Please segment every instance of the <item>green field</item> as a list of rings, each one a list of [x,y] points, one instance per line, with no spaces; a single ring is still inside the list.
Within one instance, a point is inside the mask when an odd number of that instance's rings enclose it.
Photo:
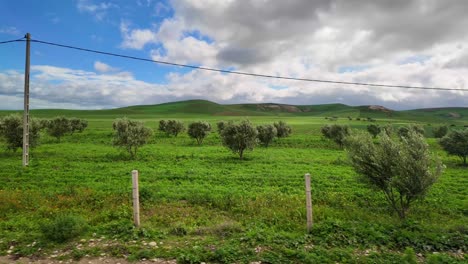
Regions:
[[[62,115],[86,118],[90,125],[84,132],[65,137],[59,142],[43,133],[38,147],[32,150],[30,167],[22,168],[21,152],[6,152],[4,143],[0,141],[0,255],[43,257],[52,255],[58,259],[78,259],[87,255],[92,257],[111,256],[133,260],[159,258],[176,259],[181,263],[213,262],[218,263],[247,263],[255,260],[270,263],[402,263],[412,255],[404,251],[412,247],[419,262],[444,263],[466,263],[464,255],[467,249],[468,227],[468,169],[459,165],[459,159],[445,154],[432,136],[431,127],[440,124],[452,124],[459,128],[468,122],[467,108],[405,111],[388,113],[365,108],[340,105],[300,106],[301,112],[291,112],[287,109],[272,109],[257,105],[220,105],[204,101],[190,101],[153,106],[140,106],[98,111],[54,110],[33,110],[32,117],[47,118]],[[355,117],[374,117],[377,125],[391,124],[396,127],[411,123],[419,123],[425,126],[428,143],[447,167],[424,201],[414,203],[407,220],[402,221],[389,210],[382,194],[365,186],[348,163],[347,153],[321,137],[320,128],[329,122],[326,116],[339,116],[337,123],[347,124],[356,129],[365,129],[369,121],[355,121]],[[247,117],[254,124],[274,123],[282,119],[293,127],[292,137],[277,139],[269,148],[257,147],[242,160],[221,145],[219,135],[213,131],[200,147],[184,133],[175,138],[156,131],[159,119],[179,119],[187,125],[192,121],[203,120],[215,125],[218,120],[240,120]],[[131,161],[128,154],[112,146],[112,123],[115,118],[125,116],[140,120],[155,131],[149,144],[141,148],[136,159]],[[84,219],[89,227],[79,237],[65,243],[52,242],[45,236],[44,225],[63,213]],[[135,168],[140,171],[141,228],[133,228],[132,221],[131,172]],[[315,225],[311,233],[306,233],[304,173],[312,174],[312,194]],[[3,110],[0,116],[11,113]]]

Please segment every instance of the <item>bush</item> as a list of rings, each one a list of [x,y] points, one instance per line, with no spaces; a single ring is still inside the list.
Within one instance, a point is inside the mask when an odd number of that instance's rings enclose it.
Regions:
[[[257,136],[258,132],[248,120],[244,120],[239,124],[230,123],[223,129],[221,134],[223,145],[230,149],[235,153],[238,153],[241,160],[243,159],[243,154],[245,150],[253,150],[256,144]]]
[[[406,138],[411,130],[412,131],[413,131],[423,136],[424,136],[425,132],[424,128],[422,126],[413,124],[414,125],[409,125],[405,127],[400,127],[397,132],[398,136],[402,138]]]
[[[468,154],[468,128],[463,130],[458,130],[452,131],[447,135],[442,138],[439,142],[443,149],[450,155],[454,155],[459,157],[463,161],[463,165],[467,167],[467,161],[466,161]]]
[[[148,128],[145,128],[143,122],[133,121],[126,118],[116,119],[113,124],[113,128],[115,131],[113,142],[114,146],[125,148],[132,158],[135,158],[137,153],[138,148],[146,144],[148,140],[152,135],[152,131]]]
[[[345,125],[340,125],[334,124],[332,125],[327,125],[323,127],[322,127],[321,131],[324,136],[325,137],[332,140],[336,143],[342,148],[344,144],[346,137],[350,135],[350,131],[349,127]]]
[[[199,146],[203,141],[204,139],[209,134],[211,130],[211,126],[209,123],[200,121],[189,124],[188,129],[188,135],[192,138],[196,139],[196,140]]]
[[[175,120],[169,120],[166,122],[165,131],[167,135],[172,135],[176,137],[177,137],[179,133],[183,132],[185,129],[185,128],[182,122]]]
[[[380,132],[381,132],[381,128],[377,125],[372,124],[367,126],[367,130],[375,139]]]
[[[292,132],[292,130],[290,126],[286,124],[287,123],[283,121],[279,121],[277,124],[276,122],[273,124],[276,129],[277,133],[276,137],[277,136],[278,138],[289,137]]]
[[[61,243],[66,242],[81,235],[85,232],[87,228],[87,223],[82,217],[74,215],[66,214],[64,215],[60,215],[51,221],[46,223],[41,226],[41,230],[44,236],[51,241]]]
[[[443,138],[448,132],[448,127],[446,126],[440,126],[438,127],[434,127],[433,129],[433,133],[435,138]]]
[[[165,120],[161,120],[160,119],[159,124],[158,130],[164,132],[166,132],[167,121]]]
[[[85,120],[77,118],[71,118],[70,121],[70,133],[73,134],[74,132],[78,132],[80,133],[84,131],[87,127],[88,126],[88,122]]]
[[[407,135],[399,141],[391,138],[383,134],[379,143],[373,143],[372,139],[369,134],[356,135],[349,138],[348,142],[348,150],[352,165],[357,173],[361,175],[363,180],[370,186],[382,191],[391,207],[398,214],[401,219],[405,218],[412,202],[419,199],[423,199],[428,190],[441,174],[442,170],[442,164],[438,161],[433,163],[431,157],[428,145],[425,141],[423,136],[414,131],[410,130]]]
[[[221,136],[221,134],[224,129],[228,124],[232,124],[234,122],[230,121],[226,122],[227,121],[219,121],[217,124],[217,130],[218,134],[220,134]]]
[[[258,136],[259,141],[261,142],[263,146],[268,147],[269,145],[273,140],[277,134],[277,132],[276,128],[272,125],[264,125],[262,126],[257,126]]]
[[[393,133],[393,126],[389,124],[381,128],[381,132],[382,131],[389,137],[391,137]]]
[[[10,150],[16,152],[18,148],[23,148],[23,119],[20,115],[16,114],[12,114],[7,116],[0,120],[0,135],[5,139],[6,143],[7,150]],[[33,148],[38,145],[40,134],[40,123],[33,119],[30,119],[29,144],[30,148]]]
[[[70,120],[65,117],[61,116],[53,119],[49,121],[47,129],[47,133],[51,136],[57,138],[58,142],[60,142],[61,137],[62,137],[67,133],[71,132],[71,127]]]

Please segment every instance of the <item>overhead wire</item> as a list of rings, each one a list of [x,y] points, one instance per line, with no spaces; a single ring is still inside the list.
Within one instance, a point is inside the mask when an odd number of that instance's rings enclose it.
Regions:
[[[300,78],[276,75],[246,72],[240,71],[226,70],[208,67],[191,65],[151,59],[114,53],[91,49],[68,45],[45,41],[37,39],[31,39],[31,42],[71,49],[93,53],[110,56],[142,61],[166,65],[175,66],[194,69],[215,72],[230,74],[249,76],[285,80],[310,82],[349,85],[379,87],[409,89],[431,90],[454,91],[468,91],[468,89],[457,88],[437,87],[416,86],[404,85],[383,84],[379,83],[371,83],[355,82],[331,80],[304,78]],[[0,42],[1,44],[18,41],[26,41],[23,39],[17,39],[8,41]]]
[[[23,38],[11,40],[4,41],[0,41],[0,44],[5,44],[15,42],[20,42],[25,41],[24,38],[23,36]]]

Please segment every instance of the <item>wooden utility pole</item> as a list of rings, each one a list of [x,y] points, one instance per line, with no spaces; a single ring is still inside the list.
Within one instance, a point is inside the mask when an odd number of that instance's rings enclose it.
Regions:
[[[310,179],[311,177],[309,173],[307,173],[306,175],[305,173],[305,177],[306,197],[306,201],[307,221],[307,232],[310,233],[312,229],[313,223],[312,203],[311,196],[311,186]]]
[[[139,195],[138,176],[138,172],[137,170],[133,170],[132,173],[132,187],[133,207],[133,211],[134,225],[137,227],[141,226],[140,225],[140,214],[139,199]]]
[[[23,166],[29,166],[29,131],[30,131],[29,127],[30,123],[29,110],[29,93],[30,71],[30,40],[31,36],[28,32],[25,37],[26,39],[26,54],[25,71],[24,94],[24,102],[23,125]]]

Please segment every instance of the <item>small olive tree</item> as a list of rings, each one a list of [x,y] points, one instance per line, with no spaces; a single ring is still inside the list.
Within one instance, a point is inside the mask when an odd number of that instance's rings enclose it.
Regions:
[[[462,161],[464,166],[467,166],[468,146],[468,128],[463,130],[456,130],[452,131],[441,139],[439,142],[443,149],[450,155],[454,155],[459,157]]]
[[[439,160],[434,161],[431,156],[428,145],[425,141],[424,137],[411,129],[406,136],[399,139],[393,139],[382,133],[380,143],[374,143],[370,135],[366,134],[359,134],[349,137],[347,141],[347,149],[349,153],[349,157],[355,170],[369,186],[382,191],[387,201],[391,207],[398,215],[402,220],[406,217],[411,204],[418,199],[423,199],[430,187],[436,182],[442,171],[442,165]]]
[[[7,150],[11,151],[16,152],[18,148],[23,148],[23,119],[20,115],[16,114],[12,114],[5,117],[0,120],[0,136],[4,138],[6,143]],[[32,148],[38,145],[40,134],[40,126],[39,122],[34,119],[30,119],[29,140],[29,146]]]
[[[185,129],[184,125],[181,121],[175,120],[168,120],[165,127],[165,131],[167,135],[172,135],[176,137],[177,137],[179,133],[183,132]]]
[[[287,123],[283,121],[279,121],[277,124],[276,122],[273,124],[276,129],[277,133],[276,137],[277,136],[279,138],[288,137],[292,133],[292,129],[291,128]]]
[[[433,133],[435,138],[443,138],[448,132],[448,127],[446,126],[437,126],[439,127],[434,127],[433,129]]]
[[[211,125],[207,122],[200,121],[189,124],[188,129],[188,135],[192,138],[196,139],[198,145],[201,145],[203,141],[209,134],[211,130]]]
[[[261,142],[263,146],[268,147],[271,142],[273,142],[274,139],[277,134],[277,132],[276,128],[272,125],[260,125],[262,126],[257,126],[258,136],[259,141]]]
[[[258,133],[255,127],[247,120],[243,120],[238,124],[230,123],[225,126],[221,133],[222,141],[224,146],[228,148],[235,153],[238,153],[241,160],[243,159],[243,155],[245,150],[253,150],[256,144],[257,138]]]
[[[425,132],[424,128],[422,126],[414,124],[411,124],[411,125],[400,127],[397,132],[398,136],[402,138],[407,137],[410,131],[413,131],[423,136],[424,136]]]
[[[152,134],[152,130],[145,127],[143,123],[138,121],[133,121],[126,118],[122,118],[120,119],[116,119],[113,123],[113,128],[115,132],[113,140],[113,145],[119,147],[126,149],[130,155],[132,159],[136,157],[137,152],[138,148],[146,144],[148,140]]]
[[[78,118],[71,118],[70,121],[70,134],[73,134],[74,132],[78,132],[80,133],[84,131],[87,128],[88,124],[87,120],[85,120]]]
[[[233,124],[233,121],[220,121],[216,123],[217,127],[217,131],[220,136],[225,127],[229,124]]]
[[[341,148],[343,148],[345,141],[346,137],[350,136],[350,131],[349,127],[345,125],[340,125],[334,124],[332,125],[327,125],[321,128],[321,131],[324,137],[329,139],[333,141],[338,144]]]
[[[373,124],[371,124],[367,126],[367,131],[374,137],[372,138],[376,138],[379,133],[381,132],[381,128],[377,125]]]
[[[159,123],[158,130],[164,132],[166,132],[167,121],[165,120],[160,120]]]
[[[51,136],[57,138],[58,142],[60,142],[61,137],[63,137],[67,132],[68,134],[71,130],[71,126],[70,121],[67,117],[60,116],[50,120],[49,121],[47,128],[47,133]]]

